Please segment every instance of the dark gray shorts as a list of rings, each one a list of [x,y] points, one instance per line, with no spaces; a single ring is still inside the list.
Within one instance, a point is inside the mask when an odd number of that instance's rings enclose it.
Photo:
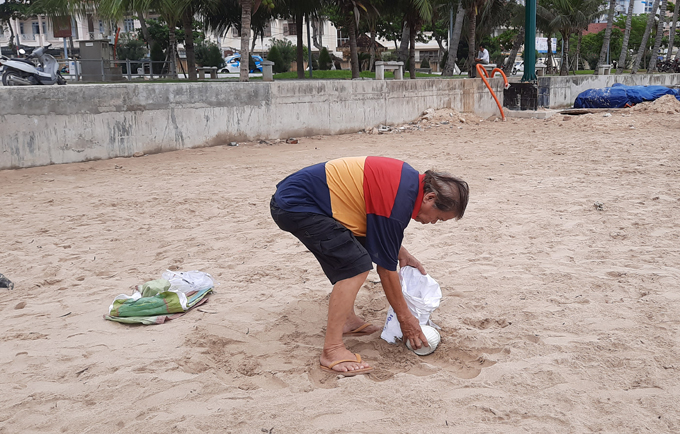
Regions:
[[[272,218],[282,230],[289,232],[299,239],[315,256],[332,285],[339,281],[356,276],[372,269],[373,265],[369,254],[363,245],[364,238],[356,236],[338,221],[325,215],[303,212],[291,212],[280,209],[272,196],[270,207]]]

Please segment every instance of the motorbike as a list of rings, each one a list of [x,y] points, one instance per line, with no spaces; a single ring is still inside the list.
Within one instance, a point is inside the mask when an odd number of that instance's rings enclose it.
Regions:
[[[8,58],[4,56],[0,56],[0,67],[2,67],[2,82],[4,86],[39,85],[51,85],[55,84],[62,85],[66,84],[66,80],[61,75],[59,68],[59,64],[54,57],[45,52],[52,44],[47,45],[36,49],[25,58]],[[37,59],[38,65],[31,60],[32,59]],[[23,50],[19,50],[22,54]]]

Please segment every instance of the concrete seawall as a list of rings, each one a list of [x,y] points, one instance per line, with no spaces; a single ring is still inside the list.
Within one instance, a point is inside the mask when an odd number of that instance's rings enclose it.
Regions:
[[[0,169],[20,168],[131,156],[137,152],[151,153],[223,144],[233,141],[354,132],[381,124],[391,125],[411,121],[428,108],[452,108],[461,112],[473,112],[481,116],[499,114],[495,102],[481,80],[437,79],[395,81],[355,80],[282,81],[267,83],[208,82],[190,83],[140,83],[136,84],[0,87]],[[503,80],[495,77],[490,82],[502,104]]]

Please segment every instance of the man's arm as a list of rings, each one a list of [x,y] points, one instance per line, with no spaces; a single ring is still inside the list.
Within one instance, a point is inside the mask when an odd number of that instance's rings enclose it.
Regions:
[[[410,341],[411,348],[418,349],[424,345],[429,346],[426,338],[422,331],[418,320],[410,311],[403,296],[399,276],[397,272],[388,270],[378,265],[377,270],[380,277],[384,292],[389,302],[396,314],[405,340]]]
[[[418,260],[412,255],[401,245],[398,256],[399,264],[400,267],[411,266],[419,270],[421,274],[425,275],[427,274],[424,268],[419,260]]]

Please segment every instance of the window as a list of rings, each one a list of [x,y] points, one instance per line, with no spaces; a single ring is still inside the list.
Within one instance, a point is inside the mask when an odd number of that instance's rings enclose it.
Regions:
[[[126,18],[124,21],[123,26],[124,24],[124,32],[130,33],[128,32],[134,32],[135,29],[134,24],[134,20],[130,18]]]
[[[294,21],[288,21],[284,23],[284,27],[283,30],[284,36],[295,36],[297,35],[296,22]]]
[[[99,33],[103,35],[104,33],[105,35],[105,31],[104,22],[101,20],[99,20]]]
[[[21,35],[25,35],[24,23],[22,22],[20,22],[20,33]]]
[[[272,29],[271,22],[269,22],[265,25],[264,32],[264,37],[271,37],[272,35]]]
[[[32,30],[34,35],[36,35],[40,34],[40,31],[39,24],[36,20],[36,22],[32,22]]]
[[[241,36],[239,31],[234,25],[232,28],[232,36],[235,37],[239,37]]]
[[[336,46],[338,47],[343,46],[341,45],[349,40],[348,35],[344,35],[341,30],[338,29],[337,32],[337,41]]]

